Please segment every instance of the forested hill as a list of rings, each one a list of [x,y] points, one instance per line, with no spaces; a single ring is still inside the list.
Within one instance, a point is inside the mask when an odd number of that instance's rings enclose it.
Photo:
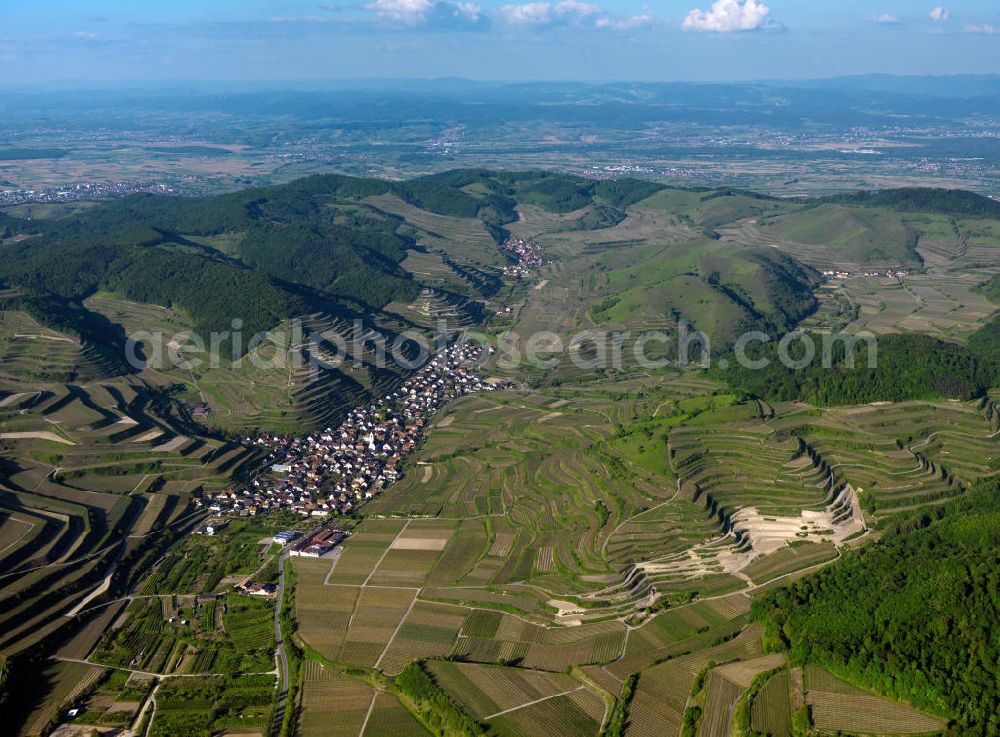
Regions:
[[[325,300],[348,300],[362,308],[377,309],[394,300],[413,301],[422,287],[400,264],[414,240],[401,219],[364,203],[369,196],[393,194],[408,203],[437,214],[479,219],[499,243],[507,236],[502,226],[516,219],[515,205],[528,202],[556,212],[570,212],[593,202],[623,217],[623,209],[662,188],[658,185],[634,180],[597,182],[569,176],[540,173],[501,174],[471,169],[398,182],[329,175],[312,176],[283,185],[200,198],[138,196],[116,201],[61,220],[27,221],[1,215],[0,236],[29,235],[2,246],[0,280],[34,296],[56,297],[79,307],[82,300],[100,289],[110,291],[134,301],[184,308],[201,331],[226,330],[234,317],[242,318],[246,331],[268,330],[285,317],[323,305]]]
[[[875,191],[863,191],[835,196],[822,199],[828,202],[884,207],[901,212],[921,212],[934,213],[956,217],[967,217],[1000,219],[1000,201],[996,200],[965,190],[934,188],[900,188],[891,190]]]
[[[787,645],[797,661],[817,663],[848,680],[957,720],[949,735],[976,737],[1000,736],[1000,621],[1000,481],[993,478],[976,483],[967,495],[943,507],[909,514],[886,525],[879,543],[864,546],[818,574],[767,595],[754,603],[754,615],[765,624],[771,643]]]
[[[866,340],[858,340],[853,350],[848,352],[843,342],[837,340],[831,345],[829,366],[824,367],[820,347],[812,361],[802,368],[793,368],[782,363],[776,342],[751,345],[746,356],[753,361],[767,360],[764,368],[749,368],[732,358],[725,369],[712,369],[716,377],[748,396],[774,401],[800,400],[823,406],[862,404],[881,401],[960,399],[967,400],[980,397],[1000,378],[996,356],[986,351],[979,352],[976,346],[965,347],[920,334],[887,334],[879,337],[869,362],[871,348]],[[802,344],[794,342],[789,348],[789,355],[794,362],[804,357]]]

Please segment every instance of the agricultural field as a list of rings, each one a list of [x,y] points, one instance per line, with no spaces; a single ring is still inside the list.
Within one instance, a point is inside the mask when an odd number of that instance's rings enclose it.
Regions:
[[[84,700],[77,699],[72,702],[83,712],[72,722],[79,725],[92,725],[104,727],[128,727],[134,722],[155,684],[152,678],[119,670],[109,670],[104,672],[97,682],[88,687]]]
[[[184,337],[197,333],[189,316],[180,310],[132,302],[104,292],[87,299],[86,307],[122,326],[128,335],[135,335],[147,360],[138,375],[156,386],[182,387],[179,397],[191,404],[206,404],[210,413],[199,421],[204,425],[231,433],[251,431],[261,427],[288,432],[305,426],[318,427],[334,424],[347,410],[363,401],[366,396],[382,393],[401,380],[401,373],[390,363],[385,369],[376,367],[370,346],[361,345],[359,329],[351,316],[314,313],[278,324],[248,355],[235,357],[221,347],[213,357],[210,347],[190,342]],[[311,348],[330,360],[331,368],[322,370],[311,365],[308,352]],[[334,369],[337,354],[338,340],[351,352],[350,358]],[[177,354],[186,362],[175,367],[170,360],[171,340],[181,346]],[[381,327],[391,334],[404,325],[391,320]],[[307,346],[304,337],[315,336],[314,346]]]
[[[683,717],[688,698],[696,682],[710,663],[753,659],[761,655],[760,632],[756,627],[750,627],[728,641],[718,645],[703,647],[696,652],[667,659],[657,664],[649,664],[641,672],[638,685],[629,713],[629,725],[626,734],[630,737],[653,737],[657,735],[679,735]]]
[[[316,660],[307,660],[305,666],[302,707],[299,729],[304,737],[355,737],[360,734],[376,692],[369,686],[361,682],[327,670]]]
[[[61,709],[67,704],[71,704],[101,679],[105,674],[104,669],[84,663],[54,662],[45,666],[40,680],[45,690],[42,698],[37,699],[25,716],[24,723],[19,725],[22,732],[29,735],[39,735],[52,724],[59,721]]]
[[[808,667],[805,674],[806,696],[813,723],[821,730],[839,731],[865,735],[886,734],[937,734],[945,727],[945,720],[924,714],[907,705],[870,695],[840,680],[820,668]]]
[[[579,682],[567,675],[546,673],[517,668],[443,661],[434,661],[429,664],[429,670],[436,683],[460,703],[468,714],[479,720],[488,722],[492,715],[513,710],[535,701],[553,698],[576,690],[582,686]]]
[[[705,378],[670,372],[647,380],[577,384],[466,397],[439,414],[399,483],[366,506],[366,515],[332,559],[294,558],[298,638],[330,663],[396,675],[414,660],[452,668],[508,670],[529,678],[560,679],[573,666],[593,666],[610,694],[631,672],[643,673],[630,715],[630,734],[646,734],[654,723],[679,726],[690,686],[708,662],[753,661],[762,654],[746,630],[753,593],[834,560],[884,513],[941,502],[993,467],[995,412],[990,402],[910,402],[884,407],[815,408],[793,403],[742,402]],[[65,645],[64,657],[164,677],[235,678],[237,673],[258,673],[273,680],[273,602],[226,593],[229,587],[252,576],[272,581],[278,572],[268,536],[294,520],[234,521],[223,536],[188,536],[156,557],[133,583],[134,600],[103,608],[99,597],[82,605],[95,624]],[[46,508],[7,508],[0,531],[13,555],[30,536],[46,533],[47,520],[103,498],[136,502],[133,521],[147,536],[185,513],[158,484],[120,492],[91,490],[71,498],[61,488],[66,479],[36,470],[34,492],[16,491],[18,499],[47,499]],[[531,734],[541,724],[559,718],[570,734],[594,734],[606,717],[606,701],[590,686],[575,680],[568,693],[517,687],[543,701],[503,714],[509,702],[470,708],[499,735]],[[89,406],[77,395],[50,413],[63,421],[50,425],[80,446],[50,443],[50,467],[68,468],[95,419],[69,415]],[[706,735],[747,686],[743,681],[717,668],[704,688]],[[413,718],[409,709],[370,691],[361,710],[375,731]],[[222,718],[214,700],[212,709],[174,709],[160,726],[196,729]],[[341,686],[305,686],[301,720],[307,726],[324,698],[307,696]],[[105,693],[94,696],[91,719],[115,720]],[[784,725],[780,706],[756,706],[756,718]],[[38,400],[30,395],[10,402],[30,417]],[[817,689],[816,704],[823,715],[832,697]],[[468,686],[455,700],[481,698]],[[30,468],[11,476],[24,488]],[[663,700],[668,681],[677,698]]]
[[[773,737],[791,737],[791,726],[790,677],[788,671],[781,671],[767,680],[755,697],[751,706],[751,726],[756,732]]]
[[[703,384],[664,381],[602,388],[595,384],[465,398],[443,411],[401,481],[366,507],[368,514],[334,560],[296,560],[298,619],[303,640],[332,661],[397,673],[411,660],[450,657],[559,673],[572,665],[607,664],[619,678],[650,663],[738,631],[745,623],[752,593],[838,559],[841,546],[854,543],[883,512],[941,502],[985,470],[995,444],[991,404],[914,402],[885,407],[815,409],[796,404],[742,403]]]
[[[273,602],[230,593],[216,598],[157,596],[135,599],[119,620],[122,624],[108,629],[89,658],[91,662],[159,675],[178,674],[225,674],[243,672],[269,672],[274,666]]]
[[[231,729],[254,730],[259,734],[266,733],[273,721],[274,679],[273,675],[242,675],[230,677],[173,678],[164,680],[157,688],[153,696],[155,711],[148,729],[149,737],[180,737],[184,735],[195,735],[210,731]]]
[[[431,734],[400,702],[395,696],[387,693],[376,693],[363,731],[359,732],[360,737],[398,737],[402,735],[412,735],[416,737]]]
[[[819,409],[796,403],[741,402],[709,383],[673,375],[648,382],[573,385],[463,398],[438,416],[400,483],[366,506],[367,515],[332,560],[296,560],[298,630],[305,643],[333,663],[399,674],[410,661],[424,661],[435,682],[471,716],[497,734],[533,734],[547,719],[566,726],[567,734],[594,734],[605,718],[601,689],[613,697],[629,674],[641,673],[628,718],[628,735],[679,734],[689,693],[701,673],[700,734],[728,734],[729,715],[758,675],[779,668],[746,705],[748,718],[772,735],[788,734],[792,708],[783,657],[763,654],[759,630],[748,624],[752,596],[829,564],[865,536],[881,516],[899,508],[939,504],[984,472],[996,445],[994,410],[987,402],[910,402],[897,405]],[[590,677],[585,683],[565,674],[576,665]]]
[[[777,308],[773,295],[775,263],[768,252],[718,237],[712,229],[721,218],[746,216],[775,208],[776,203],[743,196],[706,196],[667,188],[630,207],[624,219],[610,227],[591,230],[572,230],[537,208],[522,206],[522,219],[509,227],[517,235],[538,244],[551,263],[541,267],[535,287],[527,291],[526,300],[512,329],[523,336],[542,330],[556,332],[567,344],[576,333],[586,330],[664,331],[674,336],[681,317],[722,345],[735,339],[737,326],[749,317],[748,307],[781,323],[812,304],[810,290],[819,283],[818,276],[806,268],[786,271],[793,303]],[[540,379],[578,380],[600,376],[592,368],[573,366],[564,361],[557,371],[544,372]],[[655,359],[675,354],[662,343],[652,342],[646,345],[647,358]],[[621,368],[634,369],[637,361],[631,349],[621,354]],[[597,359],[583,343],[579,348],[583,359]],[[736,291],[745,296],[742,301],[731,298]]]
[[[975,289],[999,271],[997,257],[1000,253],[1000,239],[993,221],[930,215],[915,215],[905,218],[906,224],[919,234],[915,250],[922,260],[924,268],[900,277],[873,277],[857,274],[845,279],[832,279],[819,292],[821,306],[818,315],[802,324],[804,328],[818,327],[824,318],[839,314],[833,325],[851,332],[870,331],[876,334],[895,332],[923,333],[950,340],[962,341],[996,312],[996,306]]]

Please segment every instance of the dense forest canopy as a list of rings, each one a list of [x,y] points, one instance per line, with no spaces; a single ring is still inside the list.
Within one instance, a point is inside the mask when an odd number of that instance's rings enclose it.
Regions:
[[[815,349],[814,358],[809,364],[799,368],[782,363],[778,342],[754,343],[747,346],[746,357],[755,362],[767,360],[767,365],[761,368],[745,367],[731,355],[727,367],[714,369],[717,377],[737,390],[751,396],[773,401],[798,400],[820,405],[830,406],[913,399],[970,399],[982,396],[997,376],[997,364],[989,357],[978,355],[968,348],[920,334],[891,334],[878,337],[873,349],[868,341],[859,338],[851,352],[843,341],[830,341],[830,364],[824,367],[822,337],[816,336],[810,340]],[[807,348],[803,342],[796,340],[788,343],[788,356],[794,361],[805,359]],[[869,356],[874,356],[875,367],[869,367]],[[851,368],[848,358],[852,355],[854,364]]]
[[[934,188],[901,188],[881,191],[863,191],[824,198],[823,201],[884,207],[901,212],[921,212],[942,214],[957,217],[1000,218],[1000,201],[996,200],[965,190]]]

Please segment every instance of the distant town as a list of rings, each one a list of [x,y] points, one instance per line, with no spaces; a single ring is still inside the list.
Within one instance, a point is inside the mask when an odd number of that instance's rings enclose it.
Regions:
[[[55,188],[35,189],[14,189],[0,190],[0,207],[11,206],[28,203],[62,203],[99,198],[120,197],[142,193],[163,194],[176,194],[178,190],[166,184],[149,182],[99,181],[95,181]]]

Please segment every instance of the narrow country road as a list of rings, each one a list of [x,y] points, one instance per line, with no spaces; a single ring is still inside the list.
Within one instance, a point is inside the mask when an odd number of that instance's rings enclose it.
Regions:
[[[287,549],[280,554],[278,561],[278,581],[276,603],[274,615],[274,622],[276,642],[276,659],[279,671],[280,684],[278,703],[275,715],[275,721],[272,732],[275,737],[279,734],[284,717],[289,685],[289,672],[288,663],[281,632],[280,617],[283,602],[285,581],[284,568],[284,563],[288,557]]]

